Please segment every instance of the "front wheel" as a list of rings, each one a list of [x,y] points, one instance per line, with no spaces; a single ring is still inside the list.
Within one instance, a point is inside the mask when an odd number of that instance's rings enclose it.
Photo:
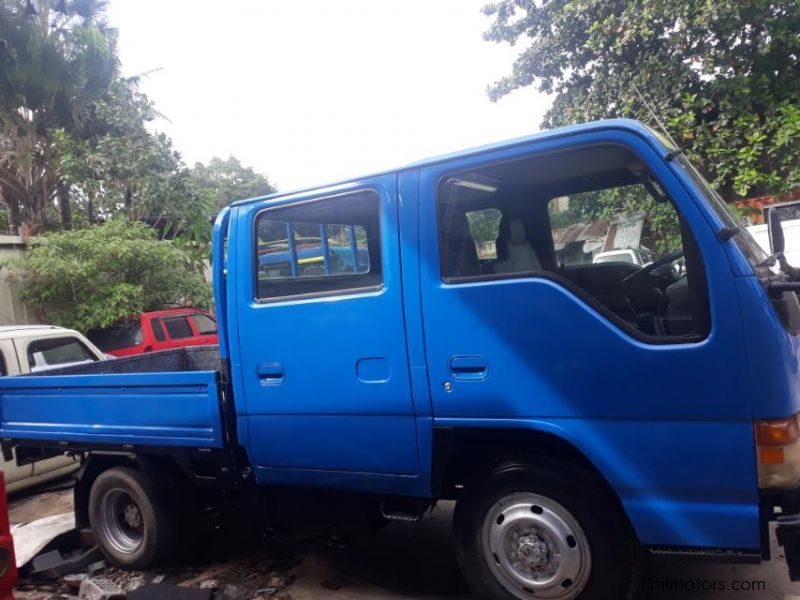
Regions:
[[[485,478],[468,487],[465,496],[457,505],[454,520],[458,559],[466,578],[481,597],[507,600],[539,598],[553,600],[624,598],[628,597],[631,579],[632,546],[626,525],[618,515],[618,510],[607,500],[607,493],[586,474],[566,464],[508,462],[498,466]]]

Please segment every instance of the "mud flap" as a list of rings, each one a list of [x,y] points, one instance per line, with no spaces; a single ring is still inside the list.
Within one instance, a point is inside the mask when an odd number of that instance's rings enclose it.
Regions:
[[[793,581],[800,581],[800,514],[782,516],[778,517],[778,526],[776,531],[778,543],[783,547],[790,578]]]

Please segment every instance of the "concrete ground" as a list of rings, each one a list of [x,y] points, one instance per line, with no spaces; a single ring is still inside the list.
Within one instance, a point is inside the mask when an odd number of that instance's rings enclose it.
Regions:
[[[362,536],[344,543],[306,543],[297,548],[297,556],[290,571],[282,575],[285,585],[272,597],[287,600],[308,600],[312,599],[341,600],[369,599],[378,600],[410,599],[427,600],[454,600],[471,598],[454,556],[450,531],[452,506],[445,504],[419,523],[392,523],[376,535]],[[641,599],[684,598],[710,600],[734,599],[761,600],[800,597],[800,584],[789,582],[781,550],[772,536],[773,561],[760,565],[721,565],[661,558],[648,560],[638,581]],[[10,498],[10,516],[13,524],[71,510],[71,491],[61,491]],[[689,593],[684,591],[658,592],[653,589],[668,580],[687,587],[699,581],[727,587],[724,591]],[[48,598],[28,588],[17,598]],[[173,569],[169,578],[176,581],[197,573],[176,574]],[[735,592],[729,588],[737,581],[741,587],[762,588]],[[257,579],[259,575],[251,571],[235,577]],[[214,597],[228,597],[221,589]],[[262,597],[243,594],[240,598]]]

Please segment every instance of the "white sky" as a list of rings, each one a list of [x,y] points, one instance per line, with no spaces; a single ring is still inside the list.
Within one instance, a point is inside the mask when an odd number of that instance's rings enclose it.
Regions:
[[[395,167],[429,156],[536,132],[550,100],[532,89],[520,90],[494,104],[486,96],[487,85],[509,72],[517,49],[484,41],[482,35],[490,21],[479,10],[488,0],[176,0],[113,0],[108,12],[112,25],[119,29],[121,58],[126,76],[158,68],[141,86],[170,122],[159,121],[157,127],[169,134],[188,164],[234,154],[246,165],[264,173],[284,191]]]

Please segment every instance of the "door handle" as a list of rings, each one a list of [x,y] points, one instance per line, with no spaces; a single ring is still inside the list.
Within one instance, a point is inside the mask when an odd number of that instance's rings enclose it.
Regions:
[[[465,380],[483,380],[488,374],[488,364],[486,360],[483,356],[475,355],[455,355],[450,358],[449,365],[449,371],[455,378]]]
[[[284,367],[278,363],[265,363],[257,365],[257,375],[262,384],[277,384],[282,383],[285,377]]]

